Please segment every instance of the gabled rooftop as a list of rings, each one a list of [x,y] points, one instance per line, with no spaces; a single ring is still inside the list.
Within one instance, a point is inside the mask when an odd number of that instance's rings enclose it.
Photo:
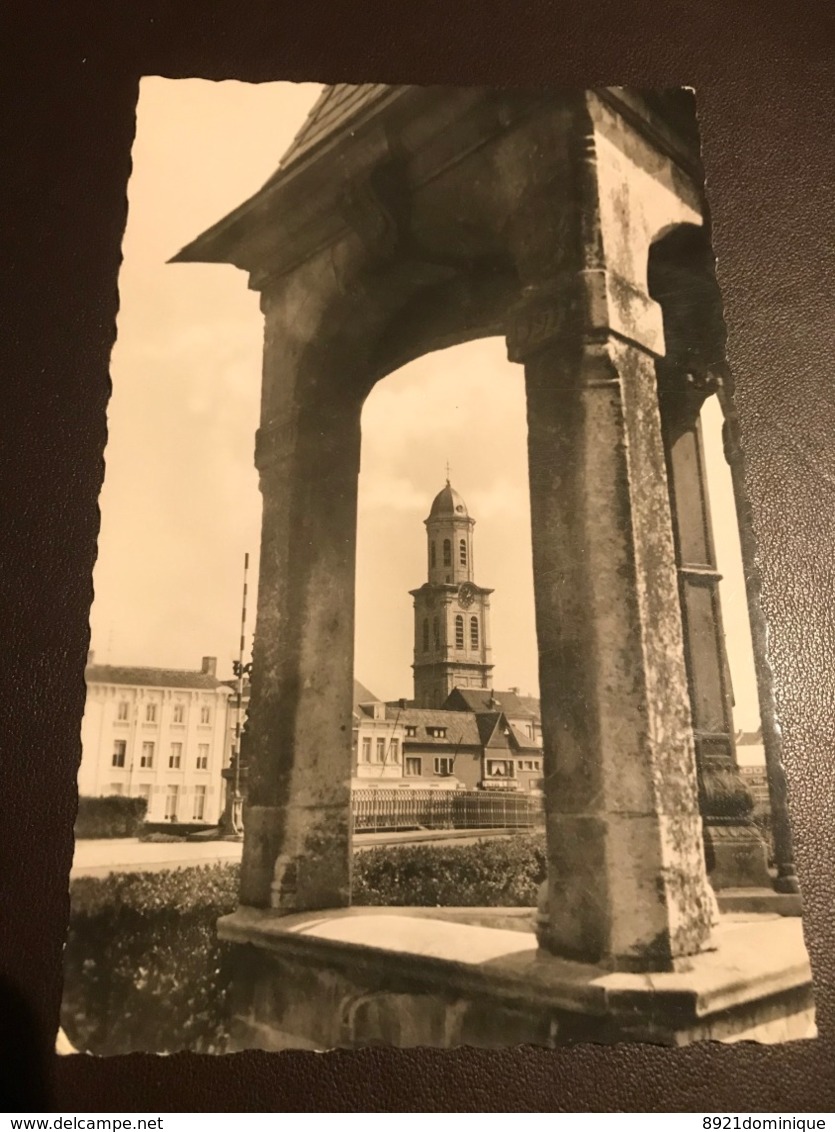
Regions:
[[[201,670],[186,670],[138,666],[120,666],[91,664],[85,670],[85,679],[87,684],[112,684],[139,687],[153,687],[211,691],[228,686],[218,678],[213,673]]]
[[[362,706],[379,702],[379,698],[359,681],[354,678],[353,685],[353,713],[356,718],[365,713]]]
[[[520,695],[516,690],[501,691],[488,689],[459,688],[455,687],[445,702],[449,706],[448,710],[467,710],[479,712],[490,711],[503,711],[508,717],[540,719],[540,701],[536,697]]]
[[[406,727],[414,727],[418,730],[412,741],[443,746],[456,745],[472,747],[478,747],[482,745],[475,714],[466,712],[408,706],[402,707],[397,701],[386,704],[386,719]],[[445,730],[445,735],[441,736],[431,734],[430,730]]]

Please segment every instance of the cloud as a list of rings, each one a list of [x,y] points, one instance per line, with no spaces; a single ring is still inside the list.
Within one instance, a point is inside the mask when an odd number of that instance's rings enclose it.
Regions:
[[[361,513],[370,515],[383,511],[390,511],[409,514],[414,514],[427,509],[426,492],[421,490],[406,477],[392,477],[361,480],[359,509]]]

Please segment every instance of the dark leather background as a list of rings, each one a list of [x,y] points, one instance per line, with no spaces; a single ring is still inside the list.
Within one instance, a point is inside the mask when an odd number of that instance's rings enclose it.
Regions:
[[[120,4],[66,1],[6,6],[2,36],[4,100],[2,243],[2,406],[0,580],[2,619],[0,834],[3,912],[0,936],[3,988],[2,1093],[12,1108],[53,1107],[62,1111],[229,1110],[286,1111],[829,1110],[835,1107],[835,814],[833,590],[835,503],[835,362],[833,358],[833,266],[835,262],[835,85],[832,81],[833,24],[823,1],[646,0],[640,7],[599,0],[558,5],[544,0],[323,0],[265,3],[134,0]],[[691,84],[698,90],[709,194],[761,552],[799,866],[807,907],[805,922],[816,982],[820,1039],[781,1047],[701,1045],[678,1051],[647,1047],[432,1051],[371,1050],[359,1053],[61,1059],[49,1056],[58,1010],[90,602],[119,264],[138,77],[144,73],[223,79],[656,86]]]

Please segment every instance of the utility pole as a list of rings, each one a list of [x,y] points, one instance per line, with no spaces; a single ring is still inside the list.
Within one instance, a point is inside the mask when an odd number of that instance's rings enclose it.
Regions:
[[[249,553],[244,555],[243,585],[241,611],[241,623],[238,660],[233,663],[233,670],[237,679],[236,688],[236,703],[235,736],[232,759],[232,769],[231,798],[226,807],[223,822],[232,836],[240,838],[243,834],[243,800],[241,792],[241,746],[244,679],[251,673],[251,664],[244,664],[244,657],[246,642],[247,602],[247,585],[249,562]]]

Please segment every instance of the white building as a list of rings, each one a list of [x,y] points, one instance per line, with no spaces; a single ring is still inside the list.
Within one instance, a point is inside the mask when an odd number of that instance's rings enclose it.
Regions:
[[[87,696],[82,729],[82,758],[77,779],[80,796],[126,795],[144,797],[148,802],[147,821],[216,824],[222,808],[223,795],[221,773],[226,761],[231,688],[216,678],[216,658],[204,657],[199,671],[93,664],[92,653],[86,670]]]
[[[366,788],[377,785],[389,786],[400,785],[403,777],[403,754],[405,735],[405,728],[397,716],[393,720],[387,716],[387,705],[355,679],[354,684],[353,729],[353,747],[354,759],[352,783],[353,788]]]

